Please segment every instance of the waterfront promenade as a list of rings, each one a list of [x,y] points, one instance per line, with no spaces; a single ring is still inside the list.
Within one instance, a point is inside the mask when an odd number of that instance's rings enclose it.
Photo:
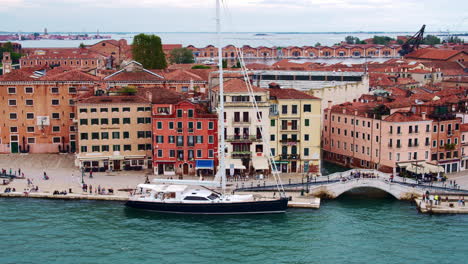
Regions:
[[[89,173],[82,174],[73,164],[74,155],[58,155],[36,154],[34,155],[0,155],[0,167],[9,172],[10,169],[17,174],[19,168],[24,175],[24,179],[15,179],[7,185],[0,185],[0,197],[20,197],[45,198],[75,200],[80,199],[126,201],[132,189],[147,179],[151,181],[158,177],[152,174],[152,170],[142,171],[102,172],[93,174],[91,179]],[[332,195],[327,198],[335,198],[344,192],[354,188],[367,187],[381,189],[390,193],[400,200],[399,193],[403,193],[409,189],[413,190],[415,198],[427,190],[443,193],[455,188],[441,182],[436,182],[430,185],[419,185],[414,180],[396,177],[390,182],[390,174],[360,170],[354,170],[346,172],[341,172],[319,177],[310,177],[308,184],[303,174],[282,174],[282,180],[288,195],[293,197],[292,207],[318,208],[321,200],[313,198],[325,190]],[[246,191],[263,191],[262,196],[272,196],[276,190],[271,188],[275,183],[272,177],[260,180],[256,179],[229,180],[228,185],[229,190]],[[448,176],[450,180],[456,180],[459,188],[468,190],[468,176],[465,172]],[[357,172],[361,176],[371,172],[374,178],[355,177]],[[82,181],[89,187],[85,192],[82,187]],[[53,195],[55,191],[68,193],[66,195],[60,194]],[[4,193],[6,188],[16,191],[8,193]],[[309,189],[310,193],[303,193],[305,186]],[[50,179],[44,180],[44,171]],[[185,179],[199,179],[195,177],[185,177]],[[423,213],[428,210],[419,208]],[[37,187],[39,191],[31,191]],[[96,189],[101,189],[100,194]],[[109,194],[109,189],[114,190]]]

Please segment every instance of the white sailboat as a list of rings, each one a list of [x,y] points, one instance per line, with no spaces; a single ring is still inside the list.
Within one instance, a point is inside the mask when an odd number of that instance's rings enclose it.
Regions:
[[[278,189],[280,194],[278,198],[266,198],[250,194],[239,195],[226,193],[226,163],[225,152],[226,146],[225,142],[224,107],[223,73],[222,60],[220,6],[220,0],[216,0],[216,22],[217,26],[219,79],[219,92],[220,96],[218,113],[219,133],[219,169],[213,181],[155,179],[153,184],[140,184],[130,198],[126,205],[130,207],[156,211],[166,213],[193,214],[254,214],[277,213],[284,213],[287,208],[288,200],[285,196],[279,174],[270,156],[269,162],[275,176]],[[251,91],[250,91],[254,109],[255,107],[258,111],[255,100]],[[261,128],[262,138],[264,140],[263,128]],[[220,192],[214,190],[214,188],[221,188]],[[241,54],[239,51],[239,56],[242,62]]]

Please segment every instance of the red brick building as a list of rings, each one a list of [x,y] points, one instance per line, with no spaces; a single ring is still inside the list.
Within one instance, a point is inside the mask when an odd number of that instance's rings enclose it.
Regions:
[[[164,91],[159,91],[157,94],[153,93],[153,111],[152,115],[153,123],[153,144],[154,152],[153,156],[154,170],[154,174],[165,175],[213,175],[217,164],[218,139],[217,132],[217,115],[211,114],[202,105],[196,104],[184,99],[179,95],[169,90]]]

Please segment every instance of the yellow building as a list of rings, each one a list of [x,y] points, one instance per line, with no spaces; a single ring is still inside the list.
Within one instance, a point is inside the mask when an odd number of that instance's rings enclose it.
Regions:
[[[151,168],[152,148],[152,129],[151,118],[152,114],[150,101],[140,96],[133,95],[131,96],[93,96],[82,100],[77,103],[78,151],[75,162],[77,166],[83,167],[88,171],[91,167],[94,171],[119,170],[134,170],[147,168]]]
[[[313,174],[319,173],[320,163],[321,121],[321,99],[294,89],[281,89],[277,86],[269,89],[270,93],[270,147],[278,168],[281,172],[296,173],[310,172]]]

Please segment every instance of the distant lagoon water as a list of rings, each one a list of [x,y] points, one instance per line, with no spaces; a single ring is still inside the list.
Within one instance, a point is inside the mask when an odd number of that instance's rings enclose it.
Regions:
[[[356,36],[362,40],[373,37],[375,35],[383,35],[395,38],[397,35],[408,35],[412,33],[260,33],[222,33],[222,46],[230,44],[237,46],[250,45],[254,47],[261,46],[313,46],[318,42],[324,45],[332,45],[341,41],[348,35]],[[154,32],[151,34],[156,34],[161,37],[163,44],[182,44],[183,46],[192,45],[199,47],[204,47],[210,44],[216,44],[216,34],[209,32],[189,32],[185,33],[173,32]],[[89,44],[97,43],[102,40],[27,40],[25,41],[14,41],[21,43],[23,47],[78,47],[80,43]],[[119,33],[104,33],[100,35],[109,35],[114,39],[126,39],[130,44],[133,40],[133,36],[140,33],[129,33],[125,32]],[[82,33],[70,33],[71,34],[84,34]],[[59,33],[65,35],[68,33]],[[96,33],[87,33],[93,35]],[[468,37],[464,37],[466,41]]]

